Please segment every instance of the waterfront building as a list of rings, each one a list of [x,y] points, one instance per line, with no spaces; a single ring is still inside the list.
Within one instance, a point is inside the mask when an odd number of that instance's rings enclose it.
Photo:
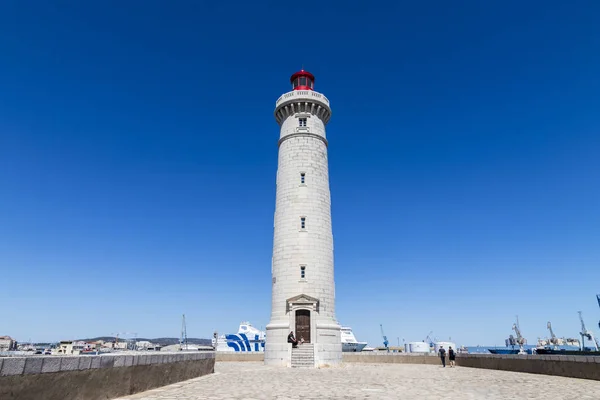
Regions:
[[[65,340],[67,341],[61,341],[52,351],[52,355],[79,355],[85,348],[85,342],[71,341]]]
[[[291,366],[292,351],[287,339],[289,333],[293,330],[297,339],[303,338],[307,345],[303,350],[312,349],[314,366],[338,364],[341,360],[342,350],[339,325],[335,316],[335,295],[333,245],[326,128],[331,116],[329,100],[322,94],[314,90],[315,77],[309,72],[302,70],[291,76],[292,90],[282,95],[276,102],[275,118],[280,127],[276,198],[272,268],[272,306],[270,322],[266,328],[265,363],[271,365]]]
[[[0,336],[0,351],[13,351],[17,350],[17,341],[13,339],[9,336]]]
[[[135,345],[135,349],[137,350],[152,351],[156,351],[161,350],[162,346],[158,344],[153,343],[149,341],[136,341]]]

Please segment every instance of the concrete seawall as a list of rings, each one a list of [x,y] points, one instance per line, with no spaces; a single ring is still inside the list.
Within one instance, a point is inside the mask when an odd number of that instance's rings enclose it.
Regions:
[[[88,356],[40,356],[0,358],[0,400],[92,400],[109,399],[132,394],[212,373],[214,372],[215,352],[189,352],[167,353],[161,352],[157,354],[135,354]]]
[[[585,379],[600,380],[600,356],[571,356],[549,355],[503,355],[481,354],[474,354],[462,355],[457,355],[457,366],[499,370],[561,376]]]

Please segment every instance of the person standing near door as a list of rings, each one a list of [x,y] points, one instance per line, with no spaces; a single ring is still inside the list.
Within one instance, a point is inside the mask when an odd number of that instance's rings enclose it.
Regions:
[[[446,350],[442,347],[444,346],[440,346],[439,352],[439,356],[440,356],[443,367],[445,368],[446,364]]]

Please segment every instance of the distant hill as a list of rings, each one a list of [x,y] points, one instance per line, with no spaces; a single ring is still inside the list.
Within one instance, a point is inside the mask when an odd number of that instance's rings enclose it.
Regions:
[[[178,344],[180,340],[179,338],[166,337],[162,338],[156,338],[152,339],[142,338],[136,338],[135,341],[147,341],[158,344],[164,346]],[[187,340],[188,344],[205,345],[212,345],[211,339],[193,338],[188,338]],[[81,339],[77,339],[79,340],[88,342],[97,341],[101,340],[107,342],[113,342],[115,339],[115,337],[106,336],[102,337],[91,338]],[[132,340],[131,338],[119,338],[119,341]]]

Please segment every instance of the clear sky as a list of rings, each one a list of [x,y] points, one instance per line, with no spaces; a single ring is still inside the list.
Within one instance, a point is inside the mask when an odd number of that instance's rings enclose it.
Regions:
[[[272,115],[277,97],[290,89],[289,76],[303,66],[316,75],[316,88],[331,100],[333,115],[328,127],[338,320],[353,327],[357,338],[380,346],[380,322],[393,343],[424,339],[428,333],[466,345],[503,343],[517,314],[529,343],[547,334],[546,321],[551,320],[558,336],[579,335],[578,309],[583,311],[588,327],[598,331],[600,276],[600,2],[591,1],[338,2],[225,2],[161,1],[45,2],[8,0],[0,8],[0,335],[42,341],[136,332],[140,337],[179,336],[181,313],[186,313],[189,337],[210,337],[213,331],[234,332],[242,319],[264,328],[270,316],[271,261],[278,127]]]

